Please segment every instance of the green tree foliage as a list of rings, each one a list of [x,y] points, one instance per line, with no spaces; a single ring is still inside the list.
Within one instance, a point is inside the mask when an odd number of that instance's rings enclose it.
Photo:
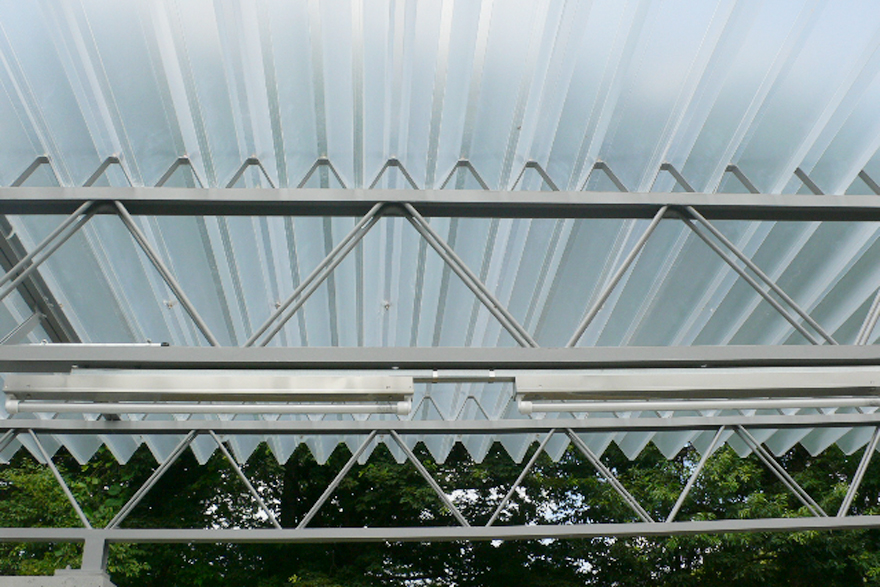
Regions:
[[[330,587],[364,587],[380,585],[499,586],[645,585],[677,586],[802,585],[880,585],[880,532],[863,531],[709,535],[649,538],[479,542],[288,545],[112,545],[108,568],[119,587],[185,586]],[[123,527],[265,527],[269,524],[219,451],[201,467],[187,451],[125,520]],[[455,521],[413,466],[398,464],[381,444],[366,465],[356,465],[310,525],[315,527],[364,526],[452,525]],[[496,524],[636,522],[635,514],[592,467],[571,447],[557,463],[542,455]],[[713,454],[678,516],[679,520],[811,515],[755,457],[741,459],[728,447]],[[351,454],[340,445],[326,465],[318,465],[303,446],[282,466],[264,445],[247,461],[245,472],[287,527],[301,520]],[[416,453],[442,486],[454,494],[457,504],[472,524],[485,524],[521,470],[497,444],[478,465],[458,446],[444,463],[435,463],[420,445]],[[0,467],[0,525],[7,527],[78,526],[78,520],[48,469],[21,450],[10,465]],[[62,450],[54,459],[95,527],[106,524],[157,466],[149,451],[142,447],[126,465],[119,465],[106,450],[82,467]],[[655,519],[665,519],[700,456],[691,448],[669,461],[650,445],[631,462],[613,444],[602,459]],[[795,447],[781,459],[784,465],[829,514],[836,513],[861,454],[845,456],[835,447],[815,458]],[[80,546],[65,544],[0,544],[0,574],[51,574],[57,568],[79,565]],[[873,463],[853,508],[854,513],[879,513],[880,465]]]

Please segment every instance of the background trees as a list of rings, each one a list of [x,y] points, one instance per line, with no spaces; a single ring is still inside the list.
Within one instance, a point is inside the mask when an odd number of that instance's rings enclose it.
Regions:
[[[649,538],[500,542],[400,543],[309,545],[113,545],[109,570],[116,585],[138,587],[173,585],[343,587],[383,585],[451,585],[464,586],[527,585],[726,585],[880,585],[880,531],[850,531]],[[128,527],[256,527],[269,525],[219,452],[203,467],[187,451],[123,524]],[[455,522],[413,467],[398,464],[380,447],[365,466],[356,466],[310,525],[321,526],[447,525]],[[499,523],[526,524],[552,520],[565,523],[633,520],[634,516],[605,480],[571,449],[557,464],[542,456]],[[707,519],[808,515],[797,501],[756,458],[741,459],[726,447],[712,456],[678,518]],[[296,525],[351,454],[340,445],[326,466],[318,465],[303,446],[282,467],[264,446],[246,463],[244,471],[274,508],[285,526]],[[77,526],[77,519],[48,471],[21,450],[10,465],[0,467],[0,526]],[[61,451],[55,461],[94,524],[105,524],[157,465],[144,446],[122,467],[104,450],[82,468]],[[475,524],[484,523],[521,470],[497,444],[482,463],[474,464],[460,445],[442,465],[434,462],[424,450],[416,451],[444,488],[453,492],[465,516]],[[656,519],[667,515],[699,455],[688,448],[669,461],[650,445],[632,462],[612,445],[602,459]],[[827,511],[836,512],[861,454],[845,456],[835,446],[816,458],[797,447],[784,456],[784,465]],[[57,568],[79,565],[79,546],[61,544],[0,545],[0,574],[51,574]],[[874,463],[853,508],[861,513],[878,513],[880,471]]]

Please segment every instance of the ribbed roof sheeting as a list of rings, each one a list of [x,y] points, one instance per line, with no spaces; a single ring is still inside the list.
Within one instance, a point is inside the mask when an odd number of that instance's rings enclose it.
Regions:
[[[870,192],[858,172],[880,179],[880,7],[874,2],[583,2],[234,2],[168,1],[129,3],[102,1],[7,3],[0,6],[0,120],[0,182],[9,186],[38,155],[51,159],[27,179],[27,185],[83,185],[108,156],[119,156],[94,185],[155,185],[179,156],[190,158],[164,185],[225,187],[248,158],[256,158],[234,186],[387,187],[452,188],[614,190],[617,186],[595,163],[602,160],[625,187],[635,191],[682,190],[661,166],[670,162],[698,192],[747,190],[726,168],[735,164],[762,193],[807,192],[797,169],[825,193]],[[514,342],[404,220],[385,217],[272,343],[285,346],[512,346]],[[223,345],[241,344],[354,224],[347,218],[139,218],[139,223]],[[580,341],[580,345],[800,344],[806,341],[680,222],[666,220]],[[648,224],[641,220],[498,220],[437,218],[431,223],[542,346],[564,346],[576,321]],[[166,341],[178,346],[206,343],[116,217],[96,217],[40,270],[80,337],[87,342]],[[880,233],[874,224],[727,222],[716,224],[840,342],[853,342],[880,280]],[[509,387],[464,385],[419,388],[412,418],[518,418]],[[835,442],[850,453],[869,440],[865,430],[767,431],[766,444],[779,453],[799,442],[815,453]],[[670,456],[688,442],[705,448],[712,435],[693,433],[587,435],[588,444],[599,453],[612,441],[633,457],[651,440]],[[83,461],[103,442],[123,461],[144,441],[161,460],[173,449],[174,438],[75,438],[56,438]],[[282,461],[304,440],[320,460],[326,459],[340,438],[266,439]],[[25,246],[32,247],[59,222],[42,216],[11,219]],[[6,331],[29,315],[21,300],[9,298],[0,313]],[[511,456],[520,460],[533,436],[501,438]],[[442,461],[456,439],[431,437],[426,446]],[[461,439],[477,459],[486,453],[492,437]],[[234,451],[246,458],[260,438],[233,438]],[[199,439],[194,450],[202,461],[212,452],[211,439]],[[548,449],[558,457],[567,443],[561,436]]]

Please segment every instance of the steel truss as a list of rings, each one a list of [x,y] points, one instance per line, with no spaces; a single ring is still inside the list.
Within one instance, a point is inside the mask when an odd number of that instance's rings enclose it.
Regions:
[[[665,193],[501,192],[467,190],[299,189],[51,188],[0,187],[0,214],[68,214],[67,219],[31,252],[22,251],[0,282],[0,299],[38,278],[38,267],[96,214],[116,214],[212,348],[173,348],[133,345],[48,345],[36,347],[0,346],[0,372],[60,372],[76,367],[143,369],[271,369],[343,371],[393,370],[414,375],[417,381],[511,381],[517,369],[568,370],[603,368],[858,365],[880,365],[880,351],[866,345],[880,316],[880,292],[874,301],[854,345],[840,345],[832,336],[711,223],[716,220],[880,221],[880,203],[875,196]],[[224,421],[0,420],[0,449],[26,434],[53,472],[85,527],[60,529],[0,528],[0,540],[85,542],[84,569],[104,569],[107,544],[115,542],[284,542],[514,539],[806,530],[878,527],[880,517],[847,515],[880,439],[880,414],[856,412],[831,414],[678,416],[666,418],[538,419],[487,421]],[[518,344],[520,348],[476,349],[425,348],[274,349],[266,346],[383,215],[404,216]],[[357,216],[360,220],[316,268],[240,348],[222,348],[134,218],[139,215],[262,215]],[[581,336],[643,249],[660,222],[683,222],[814,346],[657,348],[575,348]],[[426,220],[438,216],[518,218],[651,218],[646,231],[581,317],[565,349],[543,349]],[[211,436],[274,527],[257,530],[170,530],[123,529],[118,526],[180,454],[199,436]],[[306,527],[368,445],[380,438],[399,447],[459,524],[448,528],[312,528]],[[223,435],[256,434],[290,435],[361,435],[366,439],[296,529],[282,528],[223,444]],[[53,434],[152,434],[185,435],[173,453],[105,528],[93,528],[40,442],[40,435]],[[472,526],[436,481],[407,446],[407,435],[541,434],[540,445],[485,526]],[[606,478],[640,521],[615,524],[504,526],[496,523],[552,436],[563,435]],[[715,436],[687,481],[674,507],[663,520],[656,521],[577,435],[588,432],[714,430]],[[751,520],[675,521],[685,499],[712,454],[728,434],[737,434],[809,511],[809,517]],[[764,428],[863,427],[874,432],[840,509],[832,517],[793,479],[751,433]],[[234,177],[234,184],[250,165],[265,172],[258,160],[246,160]],[[665,168],[686,190],[690,187],[672,166]],[[159,182],[164,183],[186,160],[178,160]],[[89,181],[93,183],[109,164],[122,164],[109,158]]]
[[[352,422],[118,421],[92,421],[78,427],[76,421],[5,420],[0,427],[0,450],[18,435],[27,435],[45,460],[81,521],[83,528],[0,528],[0,542],[85,542],[83,570],[105,569],[108,544],[118,542],[334,542],[475,540],[674,535],[705,533],[850,529],[880,527],[880,516],[849,516],[849,511],[880,440],[880,414],[853,414],[845,421],[832,417],[734,416],[717,418],[613,419],[612,426],[600,420],[572,420],[420,422],[395,421]],[[200,434],[212,438],[274,528],[270,529],[120,529],[120,524]],[[305,434],[335,434],[364,434],[361,444],[295,528],[282,528],[257,490],[252,485],[223,442],[223,435],[238,433]],[[309,524],[367,448],[382,437],[401,448],[410,464],[416,468],[458,524],[450,527],[334,528],[308,528]],[[40,440],[41,433],[88,434],[185,434],[171,453],[105,527],[96,529],[83,511]],[[408,446],[406,435],[438,435],[476,433],[520,433],[528,431],[542,433],[541,442],[486,524],[473,526],[453,503],[450,494],[455,488],[442,488]],[[512,526],[496,524],[551,438],[557,434],[567,436],[573,445],[622,498],[640,522]],[[578,435],[584,432],[687,429],[716,430],[712,442],[703,453],[666,518],[657,521]],[[748,520],[674,521],[693,486],[726,433],[736,434],[751,447],[765,465],[804,506],[809,516]],[[831,517],[754,437],[751,431],[767,427],[833,427],[842,425],[868,427],[874,431],[838,512]]]

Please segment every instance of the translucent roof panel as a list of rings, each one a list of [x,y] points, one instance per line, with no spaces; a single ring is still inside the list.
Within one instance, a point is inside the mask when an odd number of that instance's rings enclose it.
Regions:
[[[573,2],[352,0],[251,2],[66,0],[50,3],[0,4],[0,184],[265,188],[334,188],[655,191],[870,194],[880,177],[880,4],[866,0],[843,4],[813,0]],[[327,346],[513,347],[517,343],[404,218],[384,217],[269,344],[286,347]],[[352,218],[192,216],[137,217],[136,221],[223,346],[242,345],[356,223]],[[578,343],[583,346],[781,345],[809,342],[681,222],[664,220]],[[564,346],[578,320],[641,236],[649,220],[432,218],[431,225],[542,346]],[[178,346],[204,346],[208,343],[117,217],[101,214],[55,253],[39,271],[82,341],[94,343],[166,342]],[[880,232],[874,223],[718,221],[716,226],[841,343],[853,343],[880,282]],[[419,388],[412,419],[519,419],[510,387],[465,384]],[[586,435],[584,441],[600,453],[612,441],[634,456],[652,439],[669,456],[688,442],[708,444],[705,433],[631,433]],[[815,453],[834,442],[852,452],[868,441],[858,430],[795,432],[771,431],[765,442],[778,453],[798,441]],[[33,248],[61,219],[18,215],[8,219],[25,248]],[[26,301],[14,294],[0,305],[0,324],[7,333],[31,315]],[[122,461],[143,441],[160,457],[174,446],[171,438],[113,439],[113,450]],[[282,461],[304,439],[267,438]],[[326,456],[337,442],[357,439],[329,437],[308,440],[313,451]],[[511,456],[520,458],[532,436],[502,439]],[[485,454],[492,437],[462,438],[473,455]],[[426,440],[435,457],[443,459],[455,438]],[[83,437],[74,450],[86,459],[100,441]],[[38,327],[23,342],[38,342],[49,336]],[[25,178],[21,174],[39,157],[49,158]],[[240,437],[236,450],[248,454],[254,443]]]

